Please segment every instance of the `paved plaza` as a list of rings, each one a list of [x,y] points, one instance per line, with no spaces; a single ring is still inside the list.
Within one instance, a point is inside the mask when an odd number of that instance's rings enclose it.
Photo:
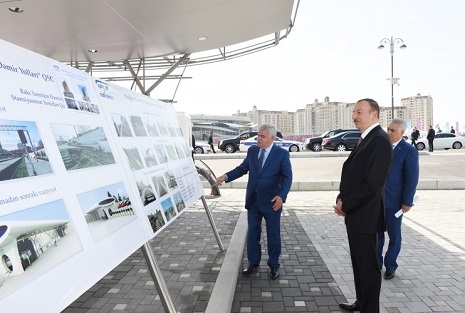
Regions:
[[[246,212],[243,206],[245,190],[225,187],[220,197],[210,197],[206,188],[206,198],[225,249],[220,251],[202,202],[198,201],[150,243],[177,312],[187,313],[208,312],[260,313],[265,312],[344,312],[337,306],[340,301],[353,301],[355,297],[352,272],[344,223],[331,209],[338,191],[290,191],[282,219],[282,237],[283,247],[279,280],[272,281],[268,278],[266,236],[263,237],[262,254],[264,258],[258,271],[249,276],[240,275],[241,266],[247,263],[245,252]],[[443,151],[433,155],[425,154],[420,156],[420,178],[423,182],[437,180],[443,184],[447,182],[450,189],[442,189],[428,187],[417,191],[420,201],[403,219],[403,244],[395,279],[382,282],[381,299],[381,312],[389,313],[432,312],[465,312],[465,190],[459,186],[465,178],[465,151]],[[62,312],[165,312],[151,275],[141,251],[136,251]],[[319,181],[336,180],[345,157],[312,158],[291,158],[295,175],[294,181]],[[206,160],[217,175],[240,162],[240,158],[224,161]]]

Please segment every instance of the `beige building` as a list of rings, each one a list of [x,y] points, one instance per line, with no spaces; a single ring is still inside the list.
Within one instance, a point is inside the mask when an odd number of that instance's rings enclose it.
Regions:
[[[381,126],[385,128],[387,127],[393,118],[392,115],[392,107],[380,107],[380,112],[379,121]],[[407,121],[409,116],[407,108],[404,106],[395,106],[394,109],[394,117],[403,119]]]
[[[346,128],[353,128],[352,113],[355,103],[341,102],[331,102],[329,97],[325,97],[323,102],[319,102],[318,99],[295,112],[258,110],[254,105],[252,111],[245,113],[238,112],[232,116],[248,118],[254,128],[263,123],[274,124],[283,135],[290,136],[317,136],[331,129]],[[417,126],[419,130],[427,130],[433,119],[433,101],[431,96],[422,96],[419,94],[416,96],[401,99],[401,106],[394,106],[394,117],[406,120],[409,127],[409,129]],[[380,107],[380,124],[383,128],[387,127],[392,119],[392,107]]]
[[[295,115],[295,126],[296,124],[295,133],[297,135],[319,135],[331,129],[344,128],[349,128],[353,127],[352,114],[354,103],[338,102],[331,102],[329,97],[325,97],[324,102],[320,102],[316,98],[314,103],[306,105],[305,109],[298,110]]]
[[[411,121],[412,128],[416,126],[420,131],[426,131],[429,129],[429,125],[433,125],[433,100],[431,96],[422,96],[418,93],[417,96],[409,97],[401,99],[401,105],[405,107],[408,114],[405,119]]]
[[[257,106],[253,106],[253,110],[248,112],[246,115],[252,122],[255,125],[260,125],[266,123],[271,124],[276,126],[277,130],[283,134],[290,135],[294,135],[295,123],[294,118],[295,114],[294,112],[282,111],[276,111],[258,110]],[[238,115],[240,114],[238,111]]]

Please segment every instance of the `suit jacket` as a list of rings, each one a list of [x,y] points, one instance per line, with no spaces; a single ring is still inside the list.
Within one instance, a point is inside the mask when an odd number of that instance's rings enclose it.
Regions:
[[[249,172],[246,194],[245,208],[248,209],[255,195],[259,209],[272,209],[274,203],[271,201],[274,196],[280,196],[284,203],[291,188],[292,180],[292,170],[289,152],[273,144],[273,146],[264,164],[261,172],[259,172],[258,155],[261,149],[257,146],[253,146],[248,149],[247,156],[240,165],[231,171],[226,173],[227,179],[226,183],[232,181]]]
[[[377,233],[385,230],[384,213],[384,186],[392,158],[392,146],[389,138],[386,132],[378,125],[370,131],[367,135],[351,153],[348,158],[344,163],[341,176],[340,188],[340,192],[337,198],[342,200],[342,210],[346,214],[345,221],[347,229],[359,233]]]
[[[434,129],[430,128],[428,131],[427,135],[427,139],[431,141],[433,141],[435,137],[435,133],[436,133]]]
[[[419,174],[419,157],[417,149],[402,139],[396,146],[393,152],[393,157],[390,169],[386,180],[385,189],[385,206],[386,210],[391,210],[396,212],[400,209],[402,204],[409,206],[413,206],[413,199],[418,182]]]

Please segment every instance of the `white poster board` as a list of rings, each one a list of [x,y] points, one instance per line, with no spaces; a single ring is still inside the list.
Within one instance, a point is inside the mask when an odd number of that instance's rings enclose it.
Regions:
[[[5,312],[42,310],[50,312],[62,310],[126,258],[170,223],[204,193],[188,148],[181,134],[174,110],[170,105],[98,80],[81,71],[0,40],[0,169],[0,309]]]

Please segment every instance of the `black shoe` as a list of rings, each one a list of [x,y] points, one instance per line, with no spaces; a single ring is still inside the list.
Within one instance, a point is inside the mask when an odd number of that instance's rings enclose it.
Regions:
[[[255,264],[249,263],[248,264],[245,268],[244,267],[242,273],[244,274],[248,274],[252,273],[255,269],[259,268],[259,264]]]
[[[389,280],[395,277],[395,270],[386,270],[384,274],[384,278],[385,280]]]
[[[358,301],[356,301],[352,304],[348,303],[339,303],[339,307],[345,310],[353,312],[356,311],[360,311],[360,305]]]
[[[279,268],[271,268],[270,271],[270,276],[271,280],[276,280],[279,276]]]

